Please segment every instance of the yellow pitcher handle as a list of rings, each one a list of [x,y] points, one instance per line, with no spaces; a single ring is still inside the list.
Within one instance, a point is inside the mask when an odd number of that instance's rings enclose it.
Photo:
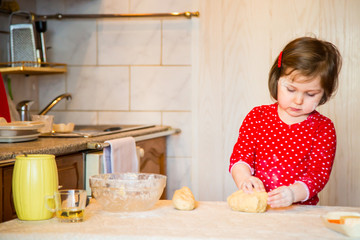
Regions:
[[[54,195],[52,196],[46,195],[44,196],[45,200],[45,207],[50,211],[54,213],[56,210],[56,208],[52,209],[54,208],[52,208],[48,205],[48,201],[52,199],[54,202],[55,200]]]

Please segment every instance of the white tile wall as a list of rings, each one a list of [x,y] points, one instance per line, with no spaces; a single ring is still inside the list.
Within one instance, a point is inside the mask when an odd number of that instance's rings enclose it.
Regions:
[[[39,107],[37,99],[38,99],[38,91],[39,93],[38,85],[38,80],[36,76],[13,75],[7,75],[9,76],[7,77],[11,79],[11,86],[14,99],[14,103],[16,104],[23,100],[32,100],[35,102],[34,103],[31,107],[31,109],[38,109]]]
[[[41,96],[39,99],[39,110],[41,110],[45,107],[54,99],[61,94],[65,93],[66,91],[66,79],[65,75],[61,74],[62,75],[45,75],[38,77],[39,96]],[[65,110],[65,101],[61,101],[52,109],[54,110]]]
[[[49,62],[61,63],[65,63],[69,65],[96,65],[97,45],[96,21],[92,20],[52,20],[48,22],[48,30],[46,36],[46,46],[50,48],[47,52]]]
[[[165,67],[158,66],[154,67],[131,67],[131,110],[179,110],[185,111],[183,110],[191,111],[191,67]]]
[[[191,21],[175,20],[169,20],[163,22],[163,26],[162,55],[162,64],[167,65],[191,65],[191,51],[189,51],[189,46],[191,46],[191,39],[192,23]]]
[[[142,65],[147,64],[158,65],[160,64],[161,34],[161,26],[160,21],[149,20],[137,21],[109,20],[110,21],[103,20],[105,21],[99,21],[98,34],[99,52],[98,50],[99,62],[100,65],[127,65],[140,64]]]
[[[8,62],[9,60],[8,52],[9,46],[8,44],[9,34],[0,33],[0,62]],[[6,26],[0,25],[0,31],[8,32],[9,30],[10,29]],[[0,16],[0,22],[5,22],[8,20],[5,18]]]
[[[80,111],[82,112],[76,111],[52,111],[47,114],[54,115],[54,123],[67,123],[71,122],[75,123],[79,125],[87,125],[98,124],[98,112],[94,111]]]
[[[181,131],[181,134],[175,135],[168,139],[168,147],[167,151],[169,156],[177,156],[192,157],[192,133],[191,122],[192,116],[191,112],[163,112],[163,122],[165,125],[174,126],[178,127]]]
[[[91,67],[83,66],[81,67],[69,67],[67,75],[67,87],[69,91],[73,96],[72,100],[69,104],[69,109],[74,110],[129,110],[129,67],[117,67],[113,66],[109,67]]]
[[[180,12],[198,10],[194,8],[197,1],[191,0],[131,0],[130,3],[130,12],[135,13],[150,13],[171,12]]]
[[[190,158],[179,157],[179,158],[168,157],[167,160],[167,168],[168,174],[167,172],[168,177],[167,182],[167,193],[168,199],[171,199],[173,195],[174,191],[182,187],[183,186],[187,186],[191,188],[192,184],[191,178],[192,166],[192,159]]]
[[[36,10],[35,12],[40,15],[50,15],[60,13],[65,13],[65,1],[51,0],[36,0]]]
[[[61,1],[57,0],[37,0],[37,14],[42,14],[47,15],[60,13],[65,14],[75,14],[79,13],[83,14],[112,13],[127,13],[129,10],[129,0],[79,0],[75,1],[71,0],[63,0]]]
[[[99,112],[99,124],[112,124],[116,123],[127,124],[151,124],[160,125],[162,124],[161,117],[161,112],[155,112],[151,111],[147,112],[141,112],[131,111],[121,112],[107,111],[105,112]]]
[[[129,9],[129,5],[130,1],[128,0],[79,0],[75,1],[71,0],[66,0],[64,1],[65,5],[65,12],[68,14],[74,14],[79,13],[88,14],[107,13],[105,14],[123,13],[127,13]]]
[[[181,134],[169,137],[167,150],[168,158],[168,197],[172,196],[174,190],[185,185],[191,187],[192,149],[192,125],[191,121],[192,111],[192,60],[191,46],[192,38],[192,21],[185,18],[164,19],[154,18],[144,18],[138,19],[129,18],[125,19],[110,19],[48,20],[48,30],[46,34],[49,62],[68,63],[68,73],[64,75],[56,75],[45,77],[39,77],[39,90],[40,108],[46,105],[51,99],[64,92],[70,92],[74,98],[70,101],[63,100],[50,114],[55,115],[55,122],[74,122],[78,124],[148,124],[169,125],[182,130]],[[36,0],[38,14],[51,14],[60,13],[69,14],[84,13],[88,14],[109,13],[149,13],[194,11],[196,1],[190,0],[65,0],[58,1]]]

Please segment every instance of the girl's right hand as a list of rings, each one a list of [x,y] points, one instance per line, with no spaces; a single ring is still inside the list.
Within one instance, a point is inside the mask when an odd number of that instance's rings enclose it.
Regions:
[[[239,183],[239,189],[242,190],[247,193],[252,193],[250,192],[257,191],[261,192],[265,191],[265,188],[262,181],[259,178],[252,176],[249,177],[243,180]]]
[[[266,191],[262,182],[259,178],[252,176],[251,171],[249,167],[246,163],[240,161],[240,163],[235,165],[232,169],[231,172],[233,178],[239,190],[242,190],[247,193],[250,193],[254,191]]]

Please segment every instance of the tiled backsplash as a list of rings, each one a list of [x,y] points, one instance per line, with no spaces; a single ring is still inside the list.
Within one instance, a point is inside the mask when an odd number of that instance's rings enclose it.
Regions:
[[[49,114],[55,115],[55,123],[74,122],[78,124],[149,124],[168,125],[182,129],[182,134],[168,138],[168,196],[172,196],[173,191],[183,185],[191,186],[190,180],[191,170],[192,89],[192,61],[191,57],[192,29],[192,21],[185,18],[146,18],[106,19],[81,19],[47,20],[48,29],[45,34],[49,62],[65,63],[69,66],[67,74],[41,76],[33,78],[33,87],[24,89],[22,84],[30,79],[17,76],[12,77],[15,102],[21,101],[24,94],[30,97],[39,96],[32,108],[35,112],[43,108],[58,95],[66,92],[71,93],[73,97],[70,101],[62,100]],[[36,13],[45,15],[59,13],[67,14],[132,13],[147,13],[193,11],[195,1],[187,0],[88,0],[75,1],[71,0],[36,0]]]

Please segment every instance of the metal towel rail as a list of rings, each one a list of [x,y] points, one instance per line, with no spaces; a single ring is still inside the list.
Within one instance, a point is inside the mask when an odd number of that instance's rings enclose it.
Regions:
[[[168,130],[160,132],[143,135],[137,136],[134,137],[136,142],[150,139],[159,137],[168,136],[173,134],[177,134],[181,133],[181,129],[175,128],[169,128]],[[88,142],[87,145],[87,149],[96,150],[101,150],[104,148],[109,146],[109,143],[105,142]]]
[[[87,148],[93,150],[99,150],[99,151],[104,149],[104,148],[109,146],[110,144],[106,142],[102,143],[89,143],[87,144]],[[136,153],[138,157],[143,157],[144,155],[144,149],[138,146],[136,146]]]
[[[59,20],[66,19],[78,19],[99,18],[122,18],[143,17],[187,17],[185,18],[199,17],[200,14],[199,11],[194,12],[186,11],[187,12],[183,12],[161,13],[146,13],[140,14],[136,13],[132,14],[63,14],[59,13],[51,15],[36,15],[36,20],[42,20],[55,19]]]
[[[87,149],[102,150],[104,148],[109,146],[110,144],[106,142],[91,142],[87,143]]]

